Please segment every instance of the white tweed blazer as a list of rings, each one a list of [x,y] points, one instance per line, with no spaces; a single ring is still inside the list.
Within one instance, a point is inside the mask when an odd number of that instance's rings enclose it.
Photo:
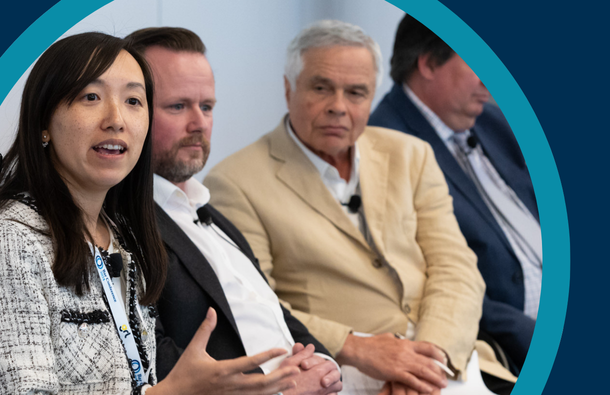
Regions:
[[[89,282],[91,287],[90,291],[79,297],[70,289],[56,284],[51,268],[54,256],[52,240],[34,229],[47,230],[48,226],[43,219],[35,210],[20,202],[14,201],[0,212],[0,394],[130,394],[132,390],[131,376],[126,355],[103,297],[103,288],[96,271],[92,271]],[[151,374],[155,381],[155,354],[154,319],[148,307],[142,306],[143,328],[150,334],[143,342],[148,359],[152,367]],[[100,323],[89,323],[87,331],[79,330],[79,319],[93,317],[106,314],[110,319]],[[127,268],[130,261],[129,254],[121,250]]]

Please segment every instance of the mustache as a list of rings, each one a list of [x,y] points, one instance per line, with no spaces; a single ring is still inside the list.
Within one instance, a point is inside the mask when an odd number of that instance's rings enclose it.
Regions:
[[[198,143],[202,145],[202,147],[208,146],[210,142],[206,140],[202,134],[194,134],[194,135],[187,137],[184,138],[177,142],[176,147],[177,148],[185,146],[190,146]]]

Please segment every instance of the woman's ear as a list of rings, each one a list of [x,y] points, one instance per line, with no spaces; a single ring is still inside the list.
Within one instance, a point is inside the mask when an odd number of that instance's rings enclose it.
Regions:
[[[48,131],[49,130],[43,130],[42,133],[42,142],[44,143],[48,143],[51,139],[51,137]]]
[[[43,130],[42,133],[42,144],[43,148],[46,148],[48,146],[49,142],[51,139],[51,137],[48,131],[49,130]]]

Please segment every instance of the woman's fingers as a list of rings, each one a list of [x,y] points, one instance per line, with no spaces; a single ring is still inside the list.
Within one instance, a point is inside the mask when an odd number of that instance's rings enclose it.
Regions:
[[[286,350],[279,348],[275,348],[249,357],[245,356],[230,360],[218,361],[219,363],[223,365],[228,375],[233,374],[247,372],[252,370],[258,367],[262,364],[278,356],[285,354]]]
[[[217,321],[217,317],[216,313],[214,309],[210,307],[207,312],[205,320],[201,324],[191,340],[187,348],[191,348],[199,351],[202,350],[205,352],[210,336],[216,326]]]

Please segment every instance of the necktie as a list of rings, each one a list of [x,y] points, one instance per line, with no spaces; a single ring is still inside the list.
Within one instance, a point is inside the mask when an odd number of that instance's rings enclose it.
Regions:
[[[524,273],[526,285],[528,285],[528,279],[532,279],[539,277],[539,271],[542,266],[542,251],[541,230],[538,222],[516,195],[504,182],[494,169],[490,169],[491,164],[487,161],[480,146],[474,140],[468,141],[469,133],[462,132],[453,134],[453,140],[456,146],[456,158],[471,178],[488,206],[498,221],[519,259]],[[539,300],[539,280],[534,281],[536,290],[526,305],[526,314],[535,318],[537,314]],[[538,268],[533,273],[531,265]],[[534,286],[529,286],[532,291]]]

